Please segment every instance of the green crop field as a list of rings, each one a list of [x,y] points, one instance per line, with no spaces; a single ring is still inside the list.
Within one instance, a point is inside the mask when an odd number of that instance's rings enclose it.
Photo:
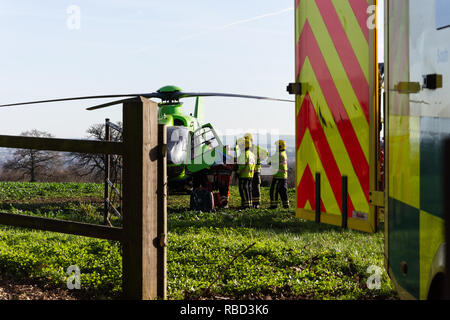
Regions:
[[[237,188],[231,190],[231,208],[210,213],[189,212],[189,196],[169,195],[168,207],[169,246],[168,251],[168,299],[217,299],[221,298],[250,299],[397,299],[396,295],[383,267],[383,232],[367,234],[304,221],[296,218],[293,209],[268,210],[268,188],[262,188],[264,201],[262,209],[241,211],[237,208],[240,201]],[[121,298],[121,248],[118,242],[0,226],[0,275],[12,281],[31,280],[38,284],[50,284],[64,288],[68,277],[65,270],[72,265],[77,265],[81,271],[81,289],[84,298],[101,299]],[[0,183],[0,211],[93,223],[101,223],[103,219],[103,186],[95,184],[57,183]],[[367,284],[373,274],[367,270],[372,266],[379,267],[382,271],[379,289],[368,289]],[[295,204],[295,190],[290,190],[291,203]],[[121,225],[116,218],[112,224]]]

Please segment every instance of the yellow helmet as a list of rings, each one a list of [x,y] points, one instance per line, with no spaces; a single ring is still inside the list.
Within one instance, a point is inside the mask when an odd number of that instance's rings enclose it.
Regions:
[[[275,142],[275,146],[281,151],[285,151],[286,149],[286,142],[283,140],[279,140]]]
[[[249,139],[252,144],[254,140],[253,138],[253,135],[250,133],[246,133],[244,136],[244,138],[248,138]]]
[[[245,149],[248,149],[252,147],[252,140],[249,136],[245,136],[244,138],[245,142]]]

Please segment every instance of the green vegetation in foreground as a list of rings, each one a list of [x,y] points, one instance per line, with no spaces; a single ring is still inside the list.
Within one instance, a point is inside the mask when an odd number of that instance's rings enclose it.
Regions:
[[[268,210],[268,189],[263,187],[263,197],[266,201],[260,210],[241,211],[235,208],[239,205],[238,190],[233,187],[231,193],[231,209],[222,210],[212,213],[188,212],[188,196],[170,195],[168,205],[169,245],[168,250],[168,299],[181,299],[225,297],[236,298],[263,298],[270,296],[275,299],[394,299],[396,295],[383,267],[383,232],[371,235],[308,222],[295,218],[293,210]],[[70,265],[78,265],[82,271],[81,286],[92,296],[98,298],[118,298],[121,292],[121,246],[116,242],[46,232],[32,231],[1,226],[0,231],[0,273],[19,279],[31,279],[64,286],[68,276],[65,272]],[[94,184],[0,183],[0,201],[1,211],[50,216],[94,223],[102,221],[102,204],[79,203],[77,199],[89,197],[101,199],[103,186]],[[380,266],[383,271],[380,290],[367,290],[366,282],[371,274],[365,272],[370,265]],[[70,210],[60,209],[48,210],[42,209],[56,198],[65,198],[69,203]],[[229,262],[237,255],[254,243],[252,247],[235,260],[208,292],[204,292],[219,276]],[[290,189],[291,200],[294,204],[295,193]]]
[[[104,188],[103,184],[85,183],[40,183],[18,182],[0,182],[0,202],[14,201],[13,202],[41,199],[68,198],[93,197],[102,197]]]

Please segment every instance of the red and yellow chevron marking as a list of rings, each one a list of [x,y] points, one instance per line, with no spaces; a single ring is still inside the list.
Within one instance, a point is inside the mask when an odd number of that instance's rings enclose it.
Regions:
[[[342,176],[348,177],[348,210],[350,218],[357,212],[369,214],[369,165],[370,133],[369,128],[370,114],[370,72],[371,64],[369,52],[372,48],[370,44],[370,32],[367,25],[369,0],[296,0],[296,73],[297,81],[303,84],[303,94],[297,97],[297,200],[298,216],[308,219],[317,206],[315,196],[315,173],[321,173],[321,214],[336,216],[342,216]],[[341,220],[333,218],[332,220],[337,223]]]

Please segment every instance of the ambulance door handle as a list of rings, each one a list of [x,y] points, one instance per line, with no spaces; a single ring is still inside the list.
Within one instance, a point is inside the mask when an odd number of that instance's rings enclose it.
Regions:
[[[394,86],[394,91],[396,91],[401,94],[415,94],[421,91],[421,84],[418,82],[399,82],[398,84]]]

